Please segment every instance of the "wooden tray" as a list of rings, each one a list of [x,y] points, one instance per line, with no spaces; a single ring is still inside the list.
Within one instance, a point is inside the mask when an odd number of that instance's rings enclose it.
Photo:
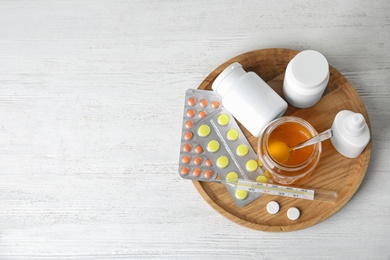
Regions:
[[[329,140],[323,142],[323,151],[320,162],[316,170],[310,178],[300,185],[301,187],[334,191],[338,191],[338,199],[336,203],[302,200],[271,195],[264,195],[255,201],[242,208],[236,206],[234,202],[223,185],[212,183],[192,181],[202,197],[218,212],[230,220],[246,227],[258,230],[275,232],[299,230],[316,224],[330,217],[347,203],[357,190],[365,175],[369,163],[372,146],[371,141],[359,158],[349,159],[339,154],[333,147]],[[319,133],[330,128],[336,114],[341,110],[345,109],[362,113],[371,129],[368,115],[364,105],[359,95],[351,84],[334,68],[330,66],[330,81],[321,100],[315,106],[305,109],[299,109],[289,105],[285,115],[292,115],[300,117],[306,120],[314,126]],[[299,51],[293,50],[276,48],[278,49],[265,49],[248,52],[231,59],[214,70],[200,85],[198,89],[210,89],[214,80],[227,66],[236,61],[240,63],[246,71],[254,71],[278,93],[283,97],[282,90],[285,69],[288,63]],[[279,212],[274,215],[268,214],[265,207],[271,199],[277,201],[281,207]],[[288,209],[293,206],[299,208],[301,215],[299,219],[295,221],[289,220],[286,215]],[[239,125],[253,147],[257,152],[257,138],[253,137],[245,128]]]

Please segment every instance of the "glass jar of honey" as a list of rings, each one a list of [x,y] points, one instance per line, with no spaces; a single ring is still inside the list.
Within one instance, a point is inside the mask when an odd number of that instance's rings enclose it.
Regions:
[[[258,155],[259,165],[264,167],[270,174],[273,180],[278,183],[288,185],[307,178],[311,175],[318,164],[322,150],[321,142],[293,151],[290,148],[318,134],[316,130],[306,121],[300,118],[291,116],[287,116],[275,120],[269,123],[262,132],[258,140]]]

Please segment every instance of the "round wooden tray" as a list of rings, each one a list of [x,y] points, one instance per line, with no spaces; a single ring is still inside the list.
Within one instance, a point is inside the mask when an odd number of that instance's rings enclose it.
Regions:
[[[371,142],[357,159],[349,159],[339,154],[333,147],[332,143],[328,140],[323,142],[323,151],[320,162],[316,170],[310,178],[298,186],[306,188],[328,190],[338,192],[338,199],[336,203],[302,200],[271,195],[264,195],[241,209],[234,202],[224,186],[219,184],[193,181],[196,188],[202,197],[218,212],[230,220],[246,227],[258,230],[279,232],[284,231],[291,231],[306,228],[327,219],[345,205],[356,192],[364,177],[369,163],[372,147]],[[334,68],[330,66],[330,81],[321,100],[315,106],[305,109],[299,109],[289,105],[285,115],[292,115],[300,117],[311,123],[319,133],[330,128],[337,113],[344,109],[362,113],[371,129],[368,115],[364,105],[359,95],[351,84]],[[283,97],[282,90],[285,69],[288,63],[299,51],[287,49],[274,48],[251,51],[230,59],[212,72],[200,85],[199,89],[210,89],[215,78],[229,65],[234,62],[239,62],[245,70],[255,72],[273,88],[277,93]],[[277,201],[280,205],[280,211],[273,216],[266,211],[266,204],[272,200]],[[297,207],[301,212],[300,218],[294,222],[288,219],[286,214],[289,207]],[[245,128],[240,125],[242,130],[256,152],[257,150],[257,138],[253,137]]]

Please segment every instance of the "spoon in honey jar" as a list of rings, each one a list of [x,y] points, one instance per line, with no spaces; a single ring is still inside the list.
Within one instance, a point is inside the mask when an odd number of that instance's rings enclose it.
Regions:
[[[328,129],[313,137],[292,147],[289,147],[285,142],[281,141],[277,141],[271,144],[268,149],[270,154],[276,161],[284,163],[288,158],[291,152],[323,141],[328,139],[332,137],[333,133],[332,129]]]

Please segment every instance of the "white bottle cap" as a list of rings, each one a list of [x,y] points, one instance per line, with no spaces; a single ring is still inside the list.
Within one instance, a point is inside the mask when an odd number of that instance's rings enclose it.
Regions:
[[[357,136],[361,135],[364,131],[365,125],[365,120],[362,114],[359,113],[355,113],[348,116],[347,116],[345,124],[346,131],[351,135],[353,136]]]
[[[212,90],[216,92],[223,97],[230,88],[231,86],[237,82],[239,78],[246,74],[245,70],[243,69],[241,64],[237,62],[234,62],[225,69],[218,76],[215,80],[212,85]]]
[[[370,138],[370,134],[369,129],[362,114],[353,112],[348,110],[341,110],[336,116],[332,125],[333,135],[331,141],[336,150],[341,154],[349,158],[355,158],[360,155],[369,142]]]
[[[324,84],[322,83],[326,80],[329,73],[329,65],[325,57],[320,53],[316,51],[312,50],[303,51],[294,57],[291,67],[293,79],[300,87],[304,88],[313,89]]]

